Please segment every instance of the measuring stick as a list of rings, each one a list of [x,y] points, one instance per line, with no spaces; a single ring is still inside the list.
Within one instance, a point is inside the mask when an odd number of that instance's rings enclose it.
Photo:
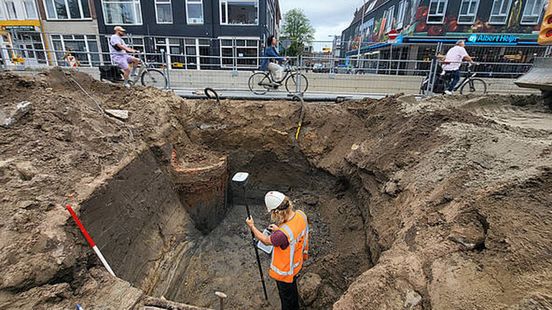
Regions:
[[[104,266],[111,275],[115,277],[115,275],[113,271],[104,257],[85,228],[72,208],[69,204],[68,205],[67,203],[66,208],[69,212],[73,218],[85,238],[90,246],[94,251]]]

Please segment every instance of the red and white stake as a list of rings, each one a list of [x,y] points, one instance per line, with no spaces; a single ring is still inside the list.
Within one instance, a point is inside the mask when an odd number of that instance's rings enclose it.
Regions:
[[[104,257],[85,228],[72,208],[68,203],[66,207],[69,212],[75,221],[80,230],[90,246],[94,251],[99,258],[102,263],[109,273],[115,277],[115,275],[113,271]]]

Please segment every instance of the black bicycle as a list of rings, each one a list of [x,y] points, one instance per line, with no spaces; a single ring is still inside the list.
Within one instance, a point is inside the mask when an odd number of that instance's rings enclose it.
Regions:
[[[285,73],[284,77],[280,80],[275,80],[271,72],[254,72],[249,79],[248,84],[249,88],[254,94],[263,95],[272,90],[277,90],[284,83],[287,92],[292,95],[295,94],[304,94],[308,88],[308,80],[306,76],[298,71],[295,67],[291,67],[288,62],[284,63]]]
[[[483,95],[487,94],[487,83],[483,79],[477,78],[477,72],[472,71],[473,64],[470,63],[467,67],[466,74],[464,78],[454,89],[454,91],[458,91],[462,94],[466,95],[468,94]],[[452,75],[449,75],[439,67],[435,81],[433,87],[433,93],[444,93],[449,86],[452,79]],[[427,94],[428,89],[428,85],[431,74],[430,72],[422,82],[420,90],[422,94]]]

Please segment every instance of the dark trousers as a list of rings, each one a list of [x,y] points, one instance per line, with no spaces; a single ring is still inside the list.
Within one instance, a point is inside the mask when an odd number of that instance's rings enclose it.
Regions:
[[[297,287],[296,278],[295,277],[293,283],[288,283],[284,282],[276,281],[279,294],[281,302],[281,310],[299,310],[299,296]]]
[[[460,79],[460,70],[457,70],[453,71],[447,71],[446,74],[449,81],[448,91],[453,91]]]

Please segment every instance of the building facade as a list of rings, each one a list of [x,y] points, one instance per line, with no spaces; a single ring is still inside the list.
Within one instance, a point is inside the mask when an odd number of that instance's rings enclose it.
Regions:
[[[356,11],[351,25],[342,32],[342,57],[365,59],[375,57],[385,59],[426,60],[432,58],[437,43],[443,43],[446,47],[452,45],[458,40],[466,40],[469,53],[481,62],[530,62],[536,56],[542,56],[545,49],[537,45],[537,36],[547,0],[368,0],[362,8]],[[389,40],[389,33],[398,33],[396,40]]]
[[[98,30],[100,34],[102,50],[108,51],[108,38],[113,32],[113,27],[119,25],[125,27],[128,32],[127,41],[135,48],[145,52],[151,62],[169,62],[172,68],[197,69],[238,68],[258,68],[262,47],[268,36],[277,33],[281,16],[278,0],[124,0],[93,0],[97,11]],[[164,52],[168,54],[166,59],[161,59],[160,54]]]
[[[49,59],[54,65],[64,65],[64,57],[66,53],[70,53],[76,57],[82,66],[99,65],[101,61],[98,26],[95,7],[93,0],[36,0],[41,19],[43,29],[47,42],[48,50],[53,51],[48,53]]]
[[[46,64],[47,58],[45,51],[46,47],[46,39],[43,34],[43,30],[35,0],[0,0],[0,47],[2,47],[2,58],[9,64],[21,64],[25,63],[29,65]]]

